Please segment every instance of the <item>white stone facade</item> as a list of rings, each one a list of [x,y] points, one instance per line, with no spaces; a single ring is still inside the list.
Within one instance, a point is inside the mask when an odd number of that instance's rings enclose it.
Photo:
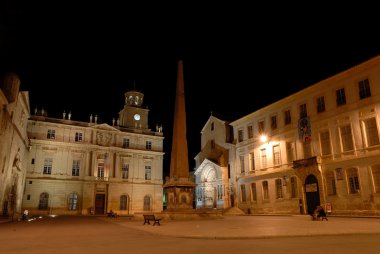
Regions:
[[[230,143],[229,133],[232,137],[231,127],[226,122],[221,120],[214,116],[211,115],[201,132],[201,151],[195,158],[195,174],[196,188],[195,192],[196,196],[196,209],[207,208],[225,209],[234,205],[235,193],[233,178],[233,171],[228,163],[234,154],[234,146]]]
[[[32,214],[104,214],[112,210],[120,215],[130,215],[146,212],[161,212],[163,208],[163,190],[162,186],[163,158],[163,133],[149,130],[147,124],[148,110],[138,105],[126,105],[119,115],[126,121],[126,116],[130,117],[126,126],[120,120],[113,126],[103,123],[73,121],[66,118],[62,119],[51,118],[43,116],[39,110],[30,119],[28,125],[28,136],[30,137],[31,145],[27,166],[27,176],[22,208],[28,209]],[[132,119],[138,111],[142,117],[139,119]],[[126,104],[130,102],[128,92],[126,94]],[[133,114],[126,113],[130,109],[133,108]],[[140,125],[137,121],[141,121],[145,124]]]

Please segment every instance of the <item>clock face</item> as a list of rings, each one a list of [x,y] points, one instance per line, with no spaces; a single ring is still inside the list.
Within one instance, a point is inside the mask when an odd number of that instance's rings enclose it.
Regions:
[[[134,118],[136,121],[140,120],[140,115],[139,114],[136,114],[135,113]]]

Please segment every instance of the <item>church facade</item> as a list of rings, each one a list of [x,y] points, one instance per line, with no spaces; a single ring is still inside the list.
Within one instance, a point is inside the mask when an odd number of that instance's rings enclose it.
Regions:
[[[51,118],[42,110],[36,110],[28,122],[27,133],[30,140],[30,148],[26,165],[26,176],[22,207],[29,210],[33,214],[67,214],[71,215],[82,214],[105,214],[111,210],[121,215],[130,215],[146,212],[161,212],[163,208],[163,183],[162,179],[163,165],[163,136],[162,129],[157,127],[153,132],[148,126],[148,116],[149,110],[143,106],[144,95],[137,91],[130,91],[125,94],[125,106],[119,113],[119,119],[113,121],[111,125],[97,122],[97,116],[90,116],[89,123],[71,120],[71,113],[63,113],[61,119]]]
[[[219,200],[229,200],[228,206],[237,206],[247,213],[258,214],[311,214],[317,205],[324,205],[327,211],[336,214],[367,215],[380,215],[380,140],[379,136],[380,122],[380,57],[376,57],[315,84],[294,94],[229,123],[233,131],[233,139],[230,143],[225,135],[215,139],[216,128],[211,132],[212,123],[215,127],[226,128],[216,123],[221,120],[210,117],[204,129],[211,130],[206,132],[202,131],[202,144],[211,144],[202,147],[202,151],[196,159],[197,163],[196,173],[200,176],[206,176],[211,167],[216,168],[215,180],[224,187]],[[221,146],[229,150],[228,163],[219,162],[209,155],[202,157],[207,151],[211,152]],[[198,191],[208,184],[208,177],[198,177],[197,184]],[[222,173],[226,163],[228,168],[228,182],[234,186],[225,187],[227,181]],[[201,201],[205,192],[197,192],[197,200]],[[235,198],[231,200],[231,192],[235,194]],[[218,209],[223,205],[216,205]],[[219,195],[209,194],[214,197]]]

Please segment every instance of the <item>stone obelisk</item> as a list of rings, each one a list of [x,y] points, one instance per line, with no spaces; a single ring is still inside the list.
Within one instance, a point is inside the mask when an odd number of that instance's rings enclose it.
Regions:
[[[193,209],[193,200],[195,183],[190,179],[188,157],[188,151],[186,133],[186,122],[185,99],[184,82],[183,65],[182,61],[178,61],[178,68],[176,90],[175,106],[173,128],[170,168],[170,178],[167,178],[164,187],[166,194],[167,210],[175,211]]]

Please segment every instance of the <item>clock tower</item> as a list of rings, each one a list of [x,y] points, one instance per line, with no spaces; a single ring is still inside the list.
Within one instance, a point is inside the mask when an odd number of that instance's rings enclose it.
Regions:
[[[143,102],[144,94],[140,92],[136,91],[130,91],[125,93],[125,104],[123,109],[119,113],[119,121],[118,125],[122,127],[138,129],[147,130],[148,128],[148,114],[149,110],[143,107]]]

